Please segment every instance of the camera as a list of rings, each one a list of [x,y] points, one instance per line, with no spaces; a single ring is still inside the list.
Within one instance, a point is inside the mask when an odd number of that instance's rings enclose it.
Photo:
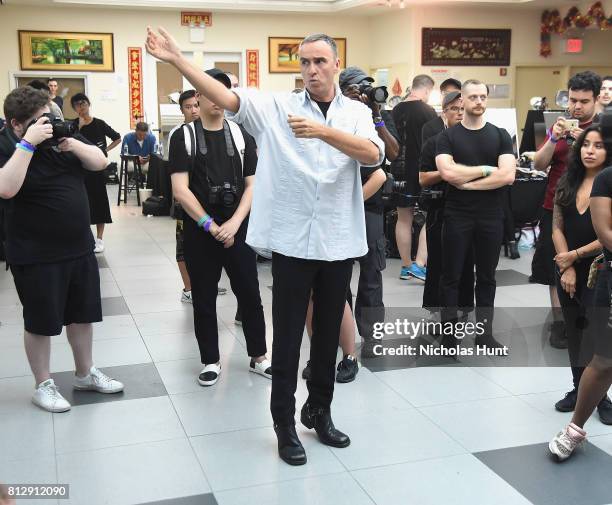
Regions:
[[[386,103],[388,96],[388,92],[386,86],[372,86],[369,82],[365,81],[359,84],[359,93],[367,96],[371,103],[377,103],[381,104]]]
[[[387,173],[387,178],[381,189],[382,189],[382,193],[381,198],[385,205],[385,206],[392,207],[415,204],[418,200],[419,196],[409,195],[406,193],[407,189],[407,181],[396,181],[392,174]]]
[[[59,139],[64,138],[73,137],[78,133],[78,129],[75,123],[71,121],[65,121],[57,118],[50,113],[46,113],[42,116],[49,118],[48,123],[52,125],[52,138],[46,140],[37,146],[41,149],[47,149],[59,145]],[[28,128],[34,124],[35,124],[38,119],[34,119],[28,126]]]
[[[210,187],[209,198],[209,203],[212,205],[218,205],[226,207],[231,207],[235,206],[237,199],[237,186],[233,185],[229,183],[224,183],[223,185]]]

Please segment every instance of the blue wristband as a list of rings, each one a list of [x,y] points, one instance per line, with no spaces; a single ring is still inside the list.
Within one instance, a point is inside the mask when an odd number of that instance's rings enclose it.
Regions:
[[[559,141],[558,137],[556,140],[553,136],[552,128],[550,128],[547,133],[550,141],[551,143],[555,144]]]
[[[202,227],[210,217],[208,214],[205,214],[205,215],[201,217],[197,223],[198,228],[199,227]]]
[[[385,126],[385,122],[383,121],[381,121],[373,124],[375,125],[373,126],[378,127],[383,127]]]
[[[29,153],[32,154],[34,153],[34,148],[28,143],[24,143],[20,142],[15,144],[15,147],[21,150]]]
[[[36,150],[36,147],[24,139],[22,139],[20,140],[20,144],[21,144],[28,148],[33,152]]]

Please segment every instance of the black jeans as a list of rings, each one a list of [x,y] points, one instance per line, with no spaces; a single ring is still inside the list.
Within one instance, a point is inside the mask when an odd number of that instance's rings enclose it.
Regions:
[[[568,339],[568,350],[574,387],[577,388],[585,368],[591,360],[593,353],[589,340],[583,337],[587,328],[587,309],[593,306],[594,296],[594,290],[587,287],[589,268],[592,258],[585,258],[582,262],[574,265],[576,272],[576,293],[572,299],[561,286],[559,269],[555,266],[556,278],[556,285]]]
[[[442,303],[445,308],[443,312],[443,320],[456,320],[456,310],[459,305],[459,285],[469,251],[473,249],[476,274],[475,296],[476,300],[476,319],[485,323],[485,335],[492,336],[492,328],[496,287],[495,274],[503,238],[503,209],[496,209],[476,214],[445,208],[442,235],[442,266],[441,287]]]
[[[296,390],[300,348],[311,291],[313,299],[313,334],[310,354],[312,375],[307,384],[309,394],[308,403],[329,410],[333,396],[336,356],[347,291],[352,271],[352,260],[332,261],[308,260],[289,257],[274,253],[272,261],[273,289],[273,333],[271,412],[275,425],[285,425],[294,424]]]
[[[374,322],[384,322],[383,283],[382,272],[386,266],[385,252],[386,244],[384,233],[384,215],[366,211],[365,216],[368,253],[359,259],[360,269],[357,294],[355,304],[355,317],[359,334],[365,339],[372,338]]]
[[[427,214],[426,225],[427,250],[428,254],[427,263],[427,274],[423,294],[423,308],[437,309],[442,306],[440,291],[440,286],[442,270],[442,248],[443,208],[429,210]],[[467,251],[464,267],[459,284],[458,306],[462,308],[473,308],[474,304],[474,260],[473,247]]]
[[[187,268],[191,280],[195,333],[199,347],[202,364],[218,363],[219,359],[218,332],[216,308],[216,302],[222,269],[225,268],[232,290],[235,294],[242,312],[243,328],[249,357],[257,357],[266,354],[265,327],[264,314],[260,296],[255,252],[245,243],[247,222],[243,222],[235,237],[234,245],[227,249],[209,233],[199,228],[191,218],[186,218],[184,222],[184,255]]]

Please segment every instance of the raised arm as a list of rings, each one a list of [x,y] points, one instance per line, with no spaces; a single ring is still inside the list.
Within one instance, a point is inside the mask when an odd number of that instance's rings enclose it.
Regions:
[[[176,40],[162,27],[159,28],[159,34],[154,32],[151,27],[147,27],[147,33],[146,48],[149,53],[157,58],[174,66],[198,91],[202,95],[210,100],[222,109],[237,113],[240,105],[240,100],[237,95],[225,87],[222,83],[211,77],[185,58],[181,52]]]

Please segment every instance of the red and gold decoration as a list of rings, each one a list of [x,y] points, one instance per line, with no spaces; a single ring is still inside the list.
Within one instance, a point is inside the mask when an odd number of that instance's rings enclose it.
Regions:
[[[259,51],[255,49],[246,50],[247,72],[247,87],[252,87],[259,88]]]
[[[181,12],[181,26],[197,26],[201,27],[204,26],[208,27],[212,26],[212,13],[208,12]]]
[[[592,27],[602,30],[607,30],[612,29],[612,15],[606,16],[601,1],[597,1],[588,10],[586,14],[582,14],[580,10],[576,7],[571,7],[563,19],[558,10],[547,10],[543,12],[541,19],[541,40],[540,55],[545,57],[552,55],[551,40],[551,34],[562,34],[571,28],[584,29]]]
[[[129,83],[130,109],[130,126],[133,130],[137,122],[144,117],[143,108],[143,97],[142,92],[143,88],[142,71],[142,49],[139,47],[128,47]]]

